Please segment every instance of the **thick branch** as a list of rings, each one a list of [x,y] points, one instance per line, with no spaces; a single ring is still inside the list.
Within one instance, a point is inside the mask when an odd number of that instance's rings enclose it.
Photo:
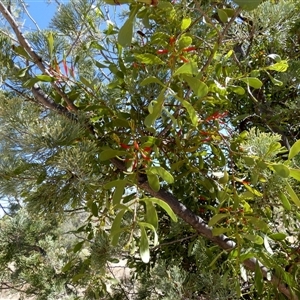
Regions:
[[[50,109],[68,117],[69,119],[74,120],[75,118],[75,116],[71,113],[64,107],[54,102],[53,99],[46,94],[44,92],[39,86],[38,84],[34,84],[34,85],[31,90],[32,90],[32,92],[37,101],[42,105]]]
[[[144,190],[148,192],[152,196],[162,200],[168,204],[176,215],[183,219],[187,223],[191,225],[200,235],[208,239],[219,246],[223,249],[229,252],[236,247],[236,243],[225,235],[214,236],[212,232],[212,228],[207,225],[203,219],[191,211],[169,192],[162,190],[156,192],[152,190],[148,182],[146,180],[138,185]],[[288,287],[275,275],[271,275],[271,279],[269,276],[269,270],[265,267],[255,258],[251,258],[243,261],[244,266],[251,271],[255,271],[256,264],[259,263],[262,273],[265,279],[271,282],[283,294],[289,299],[294,300],[298,300],[298,297],[292,294]],[[123,162],[117,159],[112,159],[112,163],[120,170],[125,171],[126,168]],[[144,175],[139,176],[143,179]]]
[[[153,196],[166,202],[172,209],[176,215],[182,218],[185,222],[189,224],[201,235],[207,238],[225,250],[230,251],[236,247],[236,243],[224,235],[214,236],[212,233],[212,229],[207,225],[203,219],[198,216],[186,207],[175,197],[170,193],[163,190],[156,192],[152,190],[148,182],[145,182],[139,185],[141,188],[146,191]],[[272,282],[273,285],[277,287],[279,291],[283,294],[289,299],[298,300],[297,296],[293,295],[286,285],[277,277],[273,274],[269,280],[268,277],[269,270],[260,263],[259,264],[263,274],[264,278]],[[258,261],[254,258],[252,258],[244,261],[243,263],[246,268],[252,271],[255,271],[255,268]]]
[[[8,22],[12,28],[15,33],[20,44],[26,51],[31,57],[36,65],[45,73],[46,69],[42,61],[42,58],[38,55],[37,55],[19,29],[18,25],[11,14],[3,3],[0,0],[0,11],[4,17]]]

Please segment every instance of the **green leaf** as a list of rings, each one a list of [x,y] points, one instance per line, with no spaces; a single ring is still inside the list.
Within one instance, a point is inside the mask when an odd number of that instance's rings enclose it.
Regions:
[[[155,247],[158,243],[158,236],[155,228],[152,224],[144,222],[138,222],[138,224],[144,227],[146,227],[153,231],[154,235],[154,245]]]
[[[156,174],[160,176],[163,180],[170,184],[172,184],[174,182],[174,178],[173,177],[170,173],[160,166],[152,166],[146,170],[147,174],[151,173],[152,174]]]
[[[48,46],[49,54],[50,58],[53,58],[54,45],[54,41],[52,32],[49,32],[47,38]]]
[[[256,89],[257,89],[261,88],[263,84],[258,78],[252,77],[247,77],[245,78],[240,78],[239,80],[244,82],[248,85]]]
[[[256,290],[259,296],[260,295],[263,293],[264,281],[264,280],[261,268],[260,269],[259,263],[260,262],[256,261],[255,271],[255,275],[254,278]]]
[[[229,175],[227,171],[225,170],[224,169],[224,173],[223,177],[222,177],[217,181],[221,184],[227,184],[227,183],[229,180]]]
[[[127,181],[125,180],[120,180],[116,186],[116,188],[113,195],[113,205],[115,205],[119,204],[121,200],[124,193],[125,185],[126,187]]]
[[[264,242],[262,237],[257,235],[247,234],[243,235],[243,237],[247,239],[256,244],[262,245]]]
[[[216,227],[212,229],[212,232],[213,236],[217,236],[225,233],[229,231],[231,229],[227,228],[220,227]]]
[[[266,72],[270,79],[272,83],[276,86],[282,86],[283,84],[283,82],[276,79],[269,74],[269,72]]]
[[[103,68],[108,68],[108,65],[103,64],[96,60],[94,60],[95,65],[100,69]]]
[[[184,64],[175,71],[173,75],[174,76],[178,75],[183,74],[197,75],[198,73],[198,67],[196,63],[197,62],[189,62]]]
[[[288,158],[289,160],[293,158],[298,154],[299,154],[300,150],[300,140],[299,140],[295,142],[291,148],[289,154]]]
[[[290,173],[290,176],[299,181],[300,181],[300,169],[289,169]]]
[[[161,65],[165,63],[157,56],[149,53],[144,53],[146,54],[135,54],[134,56],[142,63],[152,65]]]
[[[231,8],[227,8],[223,9],[226,13],[229,18],[233,17],[235,13],[235,10]]]
[[[124,25],[120,28],[118,35],[118,43],[123,47],[131,46],[130,45],[132,40],[133,32],[134,20],[135,16],[138,11],[138,6],[136,6],[130,13],[130,14],[129,18],[125,21]]]
[[[272,154],[276,154],[276,152],[282,148],[281,144],[278,142],[272,142],[269,147],[268,151],[267,151],[266,155]]]
[[[264,195],[257,190],[250,186],[245,184],[244,187],[250,192],[254,195],[260,197],[261,197]]]
[[[279,195],[278,193],[279,198],[281,201],[284,208],[285,209],[288,211],[292,210],[291,209],[291,205],[288,199],[285,194],[281,191],[279,191]]]
[[[147,173],[147,179],[150,186],[153,191],[158,192],[160,190],[160,186],[159,179],[157,175],[151,173]]]
[[[221,220],[230,216],[229,214],[218,214],[214,215],[210,220],[209,219],[208,226],[213,226]]]
[[[184,100],[183,99],[182,104],[186,109],[189,115],[192,122],[192,125],[196,127],[197,127],[199,122],[199,118],[194,108],[188,101]]]
[[[181,31],[183,31],[189,27],[192,21],[191,18],[183,18],[181,24]]]
[[[73,251],[75,253],[81,250],[83,245],[85,241],[82,241],[78,243],[74,246]]]
[[[98,217],[98,208],[97,203],[93,202],[91,208],[91,209],[93,216]]]
[[[145,217],[146,221],[147,222],[153,225],[153,226],[156,230],[158,227],[158,219],[157,212],[153,203],[149,201],[145,201],[146,207],[146,213]]]
[[[72,281],[75,283],[81,279],[82,278],[86,276],[86,273],[79,273],[81,274],[76,274],[73,278],[72,276]]]
[[[93,90],[94,88],[94,84],[93,86],[92,82],[89,82],[91,81],[82,76],[79,76],[80,81],[85,85]]]
[[[157,83],[164,87],[164,85],[157,77],[151,76],[146,78],[139,84],[142,86],[149,85],[147,84]]]
[[[177,222],[177,217],[174,213],[173,211],[167,203],[157,198],[152,197],[150,198],[143,198],[139,200],[141,201],[145,201],[143,202],[150,201],[158,205],[163,209],[164,209],[174,222]]]
[[[28,53],[26,51],[22,46],[18,46],[12,45],[12,50],[16,53],[24,57],[25,58],[30,61],[32,60]]]
[[[233,1],[237,4],[243,9],[247,11],[249,11],[253,10],[259,6],[263,1],[264,0],[235,0]]]
[[[64,273],[70,270],[71,266],[72,268],[74,264],[74,262],[70,261],[65,265],[64,266],[61,271]]]
[[[217,12],[220,19],[223,23],[226,23],[228,20],[228,16],[225,10],[223,9],[217,9]]]
[[[148,107],[148,108],[150,115],[149,115],[145,118],[144,123],[147,127],[151,127],[155,121],[156,119],[160,117],[164,101],[165,95],[165,89],[166,91],[165,87],[160,93],[156,101],[151,101]]]
[[[148,263],[150,259],[149,243],[146,231],[144,227],[145,226],[140,225],[141,234],[140,241],[140,254],[141,258],[144,263]]]
[[[198,79],[197,78],[186,75],[183,74],[182,77],[188,84],[191,88],[196,96],[199,97],[203,97],[207,95],[208,93],[208,86],[203,82],[202,82]]]
[[[284,240],[287,236],[286,234],[282,233],[273,233],[275,234],[270,234],[269,237],[274,240],[279,241]]]
[[[111,181],[104,185],[104,188],[107,189],[115,188],[115,190],[113,196],[113,204],[115,205],[119,204],[124,192],[125,187],[128,182],[126,181],[128,180],[124,180],[118,179],[120,180]]]
[[[110,149],[107,149],[103,150],[100,154],[100,158],[99,156],[100,161],[103,161],[108,160],[117,156],[124,155],[128,154],[127,153],[126,151]]]
[[[126,209],[122,209],[116,216],[114,220],[113,221],[111,228],[110,236],[111,240],[111,244],[114,246],[116,246],[118,243],[119,237],[121,233],[124,229],[121,228],[121,223],[123,216],[126,211]]]
[[[186,35],[182,35],[178,41],[178,51],[180,51],[185,48],[191,45],[192,43],[192,39],[191,37]]]
[[[46,75],[36,75],[36,77],[39,81],[48,82],[54,82],[56,79],[53,77]]]
[[[189,115],[192,122],[193,126],[197,127],[199,122],[199,118],[198,115],[195,110],[193,106],[187,101],[181,98],[176,95],[175,96],[182,104],[186,109]]]
[[[243,158],[246,165],[251,166],[255,165],[255,160],[251,157],[246,156],[244,157]]]
[[[246,216],[245,214],[244,218],[254,225],[259,229],[263,231],[268,231],[269,229],[267,224],[262,220],[256,217],[252,216]]]
[[[228,88],[233,92],[238,95],[244,95],[245,93],[245,89],[243,87],[239,86],[229,85]]]
[[[288,62],[286,60],[282,60],[282,61],[276,63],[265,68],[268,70],[273,70],[279,72],[285,72],[287,70],[288,66]]]
[[[274,165],[269,165],[270,168],[274,169],[277,174],[282,177],[285,178],[289,177],[290,173],[289,168],[282,164],[272,164]]]
[[[182,166],[186,165],[187,161],[187,159],[183,159],[185,160],[181,160],[173,163],[172,162],[170,170],[173,171],[179,171]]]
[[[21,78],[25,76],[30,68],[31,67],[25,67],[27,68],[20,69],[17,73],[17,77]]]
[[[146,127],[151,127],[156,120],[159,116],[155,115],[152,113],[151,113],[147,116],[146,117],[144,121],[145,126],[146,124]]]
[[[299,207],[300,207],[300,201],[297,195],[292,188],[288,182],[286,180],[286,184],[287,190],[291,198],[295,204]]]

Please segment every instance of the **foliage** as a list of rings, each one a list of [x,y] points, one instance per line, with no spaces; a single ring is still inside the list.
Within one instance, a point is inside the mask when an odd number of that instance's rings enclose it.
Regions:
[[[71,282],[78,296],[93,299],[104,297],[143,299],[198,299],[258,298],[265,299],[298,299],[299,295],[299,183],[300,178],[299,161],[300,144],[298,139],[299,81],[299,2],[292,0],[269,1],[245,0],[208,2],[188,1],[104,1],[73,0],[59,8],[48,29],[21,33],[16,21],[17,16],[8,12],[4,4],[0,1],[0,11],[8,26],[1,28],[1,73],[3,84],[0,107],[1,158],[0,162],[1,196],[24,209],[2,220],[9,236],[21,231],[23,238],[19,246],[3,238],[2,262],[4,267],[11,263],[29,268],[36,267],[32,272],[24,271],[24,293],[42,298],[68,293],[66,286]],[[73,238],[60,258],[51,254],[43,271],[38,263],[40,255],[25,248],[38,242],[32,236],[51,228],[40,242],[47,247],[53,246],[54,251],[65,245],[66,241],[52,241],[53,236],[61,238],[66,223],[83,210],[86,217],[72,227]],[[123,285],[107,275],[108,261],[125,258],[132,271],[132,279]],[[57,290],[36,279],[41,277],[57,279]],[[20,260],[15,256],[9,257],[8,246],[21,253]],[[19,274],[15,280],[4,278],[17,288]],[[121,14],[123,18],[110,18],[113,11]],[[119,4],[124,4],[125,12],[120,12]]]

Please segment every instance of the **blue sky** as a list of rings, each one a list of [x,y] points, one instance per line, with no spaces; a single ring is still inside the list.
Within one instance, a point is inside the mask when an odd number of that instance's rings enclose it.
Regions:
[[[46,2],[46,0],[38,0],[34,1],[24,1],[28,4],[27,8],[31,16],[36,22],[39,26],[40,28],[44,28],[48,27],[48,25],[57,8],[57,4],[55,2],[49,3]],[[35,28],[34,24],[30,21],[29,17],[27,15],[26,20],[24,25],[27,30],[31,29],[29,28],[35,29]]]

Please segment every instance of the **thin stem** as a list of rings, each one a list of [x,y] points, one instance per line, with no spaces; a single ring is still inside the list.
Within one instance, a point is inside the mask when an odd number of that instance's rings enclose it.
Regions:
[[[26,5],[24,1],[22,0],[21,0],[21,4],[25,12],[29,18],[33,23],[36,27],[38,31],[42,31],[41,30],[36,22],[32,17],[28,11],[26,7]]]
[[[168,242],[160,244],[152,248],[155,249],[160,248],[164,246],[172,244],[179,243],[186,240],[191,239],[198,236],[200,234],[196,233],[192,235],[187,237],[183,238]]]

